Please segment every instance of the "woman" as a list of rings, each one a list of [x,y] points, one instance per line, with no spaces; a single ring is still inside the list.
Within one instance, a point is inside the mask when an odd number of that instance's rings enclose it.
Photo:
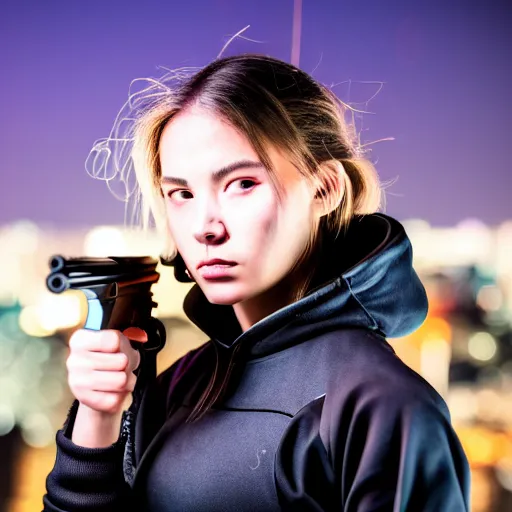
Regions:
[[[166,240],[165,258],[176,266],[176,277],[196,281],[183,306],[188,317],[211,338],[207,343],[180,359],[147,388],[135,425],[134,479],[127,483],[122,468],[132,461],[124,452],[125,437],[119,435],[123,401],[134,388],[139,357],[125,335],[116,331],[92,332],[78,331],[72,338],[68,365],[70,386],[77,400],[63,429],[57,433],[57,463],[47,479],[45,510],[223,511],[227,510],[468,511],[468,463],[452,428],[445,402],[427,383],[398,359],[385,338],[409,334],[421,324],[428,310],[424,289],[411,265],[411,245],[399,222],[378,212],[381,191],[373,168],[361,155],[351,128],[344,120],[344,106],[331,93],[298,68],[268,57],[248,55],[217,60],[175,88],[168,88],[137,121],[132,155],[142,196],[146,222],[150,212]]]

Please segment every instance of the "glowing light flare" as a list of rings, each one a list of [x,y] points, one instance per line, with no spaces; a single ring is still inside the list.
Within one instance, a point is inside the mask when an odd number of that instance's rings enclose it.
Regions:
[[[512,259],[510,255],[512,251],[512,220],[503,223],[496,231],[496,243],[495,264],[496,270],[498,274],[507,274],[512,277]]]
[[[12,251],[18,254],[32,254],[36,252],[38,247],[40,235],[40,230],[36,224],[28,220],[20,220],[9,226],[0,232],[0,239],[4,247],[8,247]]]
[[[449,372],[449,368],[451,356],[451,345],[446,339],[429,337],[422,342],[420,352],[420,373],[442,396],[446,396],[448,390]]]
[[[410,218],[412,219],[407,219],[403,221],[403,225],[405,229],[409,236],[415,236],[424,233],[430,233],[431,227],[428,221],[424,219],[416,218]]]
[[[0,404],[0,436],[6,435],[14,428],[15,424],[15,420],[14,411],[10,407],[5,404]]]
[[[19,319],[19,325],[22,331],[26,333],[27,335],[37,337],[46,337],[51,335],[55,333],[55,329],[46,329],[41,325],[40,314],[38,307],[33,305],[34,306],[27,306],[20,312]]]
[[[479,389],[475,394],[474,400],[477,406],[477,418],[482,421],[491,423],[493,422],[500,423],[506,420],[506,415],[503,411],[508,409],[506,408],[507,400],[503,393],[493,388],[486,388],[482,389]]]
[[[423,338],[425,341],[431,339],[436,340],[440,339],[448,341],[451,341],[452,333],[452,329],[448,321],[443,318],[431,316],[424,322],[424,329],[422,333]]]
[[[453,245],[452,250],[464,257],[470,254],[474,261],[482,263],[491,261],[492,249],[494,246],[494,236],[490,228],[478,219],[467,219],[458,224],[457,228],[454,234],[457,241]]]
[[[100,226],[94,228],[86,235],[84,243],[84,249],[87,257],[125,256],[131,255],[123,233],[121,229],[110,226]]]
[[[486,311],[493,312],[499,311],[503,305],[503,296],[501,290],[497,286],[493,285],[486,285],[481,288],[478,292],[476,300],[477,304],[481,308]]]
[[[497,464],[503,457],[508,442],[507,437],[500,433],[496,433],[482,427],[463,427],[457,429],[457,433],[469,462],[472,467],[493,466]]]
[[[33,413],[24,418],[21,424],[22,432],[22,437],[29,446],[36,448],[42,448],[52,444],[54,437],[54,428],[49,419],[45,414],[39,413]]]
[[[486,362],[491,360],[496,355],[498,348],[495,338],[489,333],[485,332],[476,332],[468,339],[468,352],[470,356],[477,360]]]
[[[84,307],[79,292],[69,291],[58,295],[49,293],[44,294],[39,304],[27,306],[21,311],[19,318],[19,326],[26,334],[36,337],[45,337],[53,335],[56,331],[77,326],[82,320],[84,316]]]
[[[457,386],[451,386],[447,398],[447,403],[451,414],[452,420],[454,424],[461,423],[459,424],[466,423],[473,421],[477,413],[477,403],[476,403],[473,390],[467,387]]]
[[[74,327],[79,324],[82,318],[82,305],[79,297],[77,293],[69,292],[61,294],[49,294],[45,296],[40,305],[40,319],[42,327],[49,330],[56,330]]]

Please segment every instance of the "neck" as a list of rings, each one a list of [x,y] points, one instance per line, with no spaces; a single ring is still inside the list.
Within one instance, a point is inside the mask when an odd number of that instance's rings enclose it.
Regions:
[[[316,256],[320,250],[322,240],[317,238],[316,243],[317,250],[309,255],[306,261],[302,263],[299,267],[295,267],[290,273],[274,286],[260,294],[245,301],[233,305],[233,309],[242,330],[244,332],[261,320],[278,310],[298,300],[305,292],[304,286],[309,289],[317,285],[322,281],[328,277],[322,273],[322,266],[317,265]],[[301,290],[300,282],[304,285]]]
[[[276,285],[260,294],[247,300],[233,305],[233,309],[239,323],[243,332],[247,330],[255,324],[278,310],[293,302],[294,290],[289,279],[285,279]]]
[[[305,276],[296,269],[273,286],[262,293],[245,301],[233,305],[233,309],[243,333],[255,324],[273,313],[297,300],[298,283],[303,282]]]

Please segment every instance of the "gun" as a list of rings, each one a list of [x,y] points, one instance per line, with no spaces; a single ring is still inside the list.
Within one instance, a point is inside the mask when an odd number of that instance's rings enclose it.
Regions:
[[[46,280],[47,288],[54,293],[61,293],[69,289],[80,290],[88,300],[87,316],[84,328],[93,330],[108,329],[124,330],[129,327],[138,327],[146,331],[149,339],[146,343],[133,345],[138,349],[142,348],[146,351],[160,351],[165,344],[165,329],[162,323],[151,316],[151,310],[158,305],[152,299],[151,286],[159,280],[160,275],[156,270],[158,261],[148,256],[139,257],[75,258],[67,259],[60,255],[50,257],[50,273]]]
[[[128,410],[123,412],[121,434],[125,440],[123,467],[125,481],[132,486],[135,473],[135,462],[134,432],[136,415],[139,409],[144,391],[156,376],[156,354],[164,347],[166,339],[165,327],[159,320],[151,316],[151,310],[158,305],[152,299],[151,286],[159,280],[160,275],[156,270],[158,261],[150,257],[65,258],[56,254],[50,260],[50,273],[46,280],[47,288],[54,293],[61,293],[68,289],[76,289],[83,292],[88,302],[88,310],[85,325],[85,329],[114,329],[122,331],[129,327],[139,327],[147,333],[148,341],[144,343],[131,342],[132,346],[140,351],[141,359],[139,368],[134,372],[137,376],[137,383],[132,394],[133,400]],[[71,409],[77,410],[78,404],[76,400]]]

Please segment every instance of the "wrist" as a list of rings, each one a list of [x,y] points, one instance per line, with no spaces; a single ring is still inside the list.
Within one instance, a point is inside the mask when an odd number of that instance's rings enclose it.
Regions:
[[[71,437],[72,442],[79,446],[93,448],[105,448],[110,446],[118,440],[120,434],[120,430],[123,411],[112,413],[108,413],[94,410],[80,402],[77,413]]]

